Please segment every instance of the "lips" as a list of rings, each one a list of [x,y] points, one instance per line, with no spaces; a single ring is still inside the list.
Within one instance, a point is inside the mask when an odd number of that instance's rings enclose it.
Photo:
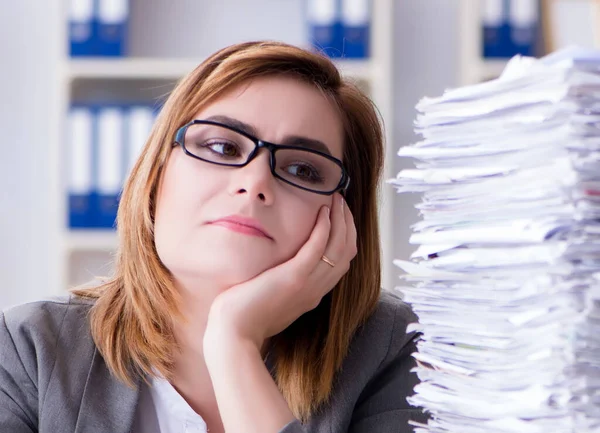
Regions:
[[[257,220],[237,215],[232,215],[210,222],[210,224],[222,226],[234,231],[246,234],[273,239]]]

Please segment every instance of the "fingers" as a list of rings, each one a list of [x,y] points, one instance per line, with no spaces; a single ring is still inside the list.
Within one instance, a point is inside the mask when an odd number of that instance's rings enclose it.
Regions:
[[[343,262],[345,258],[346,254],[347,227],[346,214],[348,210],[343,198],[340,194],[335,194],[333,198],[331,223],[332,227],[328,242],[324,251],[328,258],[337,263],[340,261]]]
[[[345,205],[345,209],[346,229],[346,249],[350,255],[349,260],[352,260],[357,254],[357,232],[353,216],[349,208]]]
[[[331,211],[328,217],[326,207],[321,208],[312,232],[309,238],[298,252],[295,257],[278,267],[279,278],[289,289],[302,289],[302,296],[298,296],[298,306],[305,309],[313,309],[319,304],[323,296],[333,288],[344,274],[348,271],[351,260],[356,256],[356,245],[357,233],[352,214],[341,194],[334,194]],[[336,264],[333,268],[320,259],[324,254]],[[304,292],[305,286],[312,289]],[[306,302],[299,302],[302,298]]]
[[[332,215],[333,211],[330,211],[328,207],[324,206],[320,210],[318,216],[317,221],[309,238],[292,260],[296,262],[300,273],[307,275],[311,272],[320,260],[325,251],[330,235],[332,224]]]
[[[331,267],[320,259],[324,254],[335,263],[335,273],[338,278],[348,271],[350,261],[355,257],[357,248],[356,244],[357,234],[352,214],[341,194],[336,193],[333,197],[331,210],[328,215],[326,205],[321,208],[312,232],[309,238],[293,258],[279,266],[278,270],[290,285],[295,285],[311,275],[318,279],[331,273]]]

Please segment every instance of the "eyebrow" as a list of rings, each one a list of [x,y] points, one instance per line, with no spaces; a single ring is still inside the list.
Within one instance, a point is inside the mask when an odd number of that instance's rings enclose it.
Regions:
[[[331,152],[327,146],[322,141],[306,137],[295,135],[291,135],[284,137],[282,145],[288,145],[302,147],[318,151],[326,154],[332,156]],[[204,119],[206,120],[218,122],[235,128],[255,137],[258,135],[256,129],[251,125],[236,119],[223,115],[214,115]]]

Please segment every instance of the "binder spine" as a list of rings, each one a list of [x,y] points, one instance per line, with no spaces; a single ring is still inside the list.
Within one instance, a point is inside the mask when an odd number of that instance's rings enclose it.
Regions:
[[[482,24],[483,57],[488,58],[492,58],[505,57],[505,33],[506,19],[505,14],[506,10],[504,0],[484,0],[483,4],[481,20]]]
[[[98,0],[96,25],[97,29],[97,54],[101,56],[117,57],[126,55],[126,48],[128,32],[129,10],[129,0]]]
[[[67,151],[68,181],[68,227],[72,229],[83,229],[93,226],[93,216],[91,207],[93,153],[93,116],[89,108],[82,106],[73,106],[70,110],[67,121],[68,125],[68,147]]]
[[[538,30],[539,14],[539,6],[537,0],[510,0],[509,14],[510,18],[510,37],[512,52],[513,55],[518,54],[529,56],[534,56],[536,53],[536,46]]]
[[[71,57],[90,56],[94,55],[95,34],[94,29],[94,0],[70,0],[69,5],[69,35],[70,53]]]
[[[114,228],[117,214],[120,193],[123,181],[124,126],[122,107],[117,106],[101,106],[97,112],[97,130],[98,138],[97,157],[96,206],[95,210],[96,218],[96,228]]]
[[[129,108],[127,116],[127,134],[126,153],[127,166],[126,171],[129,176],[141,153],[144,146],[149,136],[154,120],[154,113],[151,106],[135,105]]]
[[[371,9],[371,4],[370,0],[342,0],[341,17],[342,38],[343,56],[349,58],[367,58],[370,54],[370,31]]]
[[[341,42],[341,25],[339,17],[339,0],[306,0],[307,14],[307,18],[311,43],[314,50],[332,58],[341,57],[343,53]]]

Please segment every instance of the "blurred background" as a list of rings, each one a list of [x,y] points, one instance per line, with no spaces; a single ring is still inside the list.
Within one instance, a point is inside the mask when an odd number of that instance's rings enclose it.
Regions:
[[[539,56],[571,44],[593,47],[599,45],[600,2],[593,0],[365,0],[85,0],[23,0],[0,4],[0,95],[0,130],[5,151],[0,159],[0,182],[5,190],[0,205],[0,308],[65,292],[70,287],[110,273],[116,241],[113,225],[120,187],[147,136],[160,104],[179,79],[217,49],[237,42],[260,39],[278,39],[310,49],[322,49],[338,63],[344,75],[358,83],[377,104],[385,121],[387,145],[386,180],[413,164],[396,156],[397,149],[418,140],[413,131],[414,106],[423,96],[439,96],[445,89],[494,79],[500,75],[507,59],[517,54]],[[409,242],[411,224],[417,221],[416,196],[396,194],[391,186],[383,185],[380,216],[384,264],[383,287],[390,289],[401,283],[392,259],[408,259],[414,249]]]

